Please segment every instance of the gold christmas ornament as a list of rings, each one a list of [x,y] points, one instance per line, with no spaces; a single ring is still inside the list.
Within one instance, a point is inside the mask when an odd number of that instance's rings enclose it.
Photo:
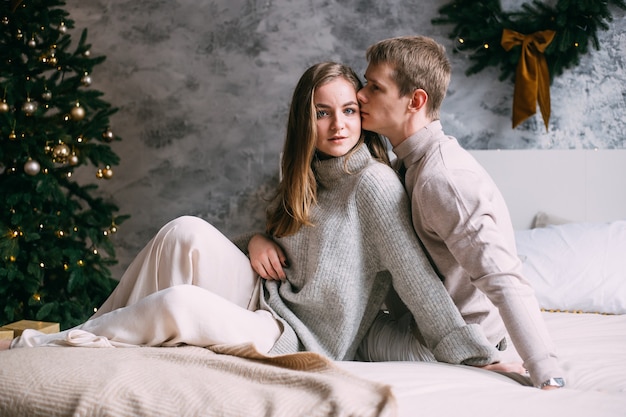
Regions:
[[[34,38],[31,38],[28,42],[28,46],[31,48],[35,48],[37,45],[37,44]]]
[[[41,168],[40,164],[36,161],[29,158],[27,162],[24,165],[24,171],[27,175],[34,176],[38,174],[40,172]]]
[[[91,85],[92,81],[91,76],[87,73],[85,73],[83,77],[81,79],[81,84],[86,87]]]
[[[38,107],[38,106],[37,102],[33,101],[29,98],[28,98],[26,102],[22,105],[22,111],[28,116],[32,116],[36,111]]]
[[[85,116],[85,111],[83,107],[82,108],[78,102],[70,111],[71,118],[75,120],[82,120]]]
[[[112,142],[114,138],[114,135],[110,128],[106,128],[108,129],[106,131],[102,133],[102,138],[107,142]]]
[[[9,135],[8,138],[11,140],[16,140],[17,138],[17,136],[14,130],[12,130]]]
[[[54,162],[61,163],[65,163],[70,155],[70,150],[69,146],[62,142],[56,145],[55,145],[52,151],[53,159]]]
[[[0,103],[0,113],[5,113],[9,112],[10,108],[8,104],[5,100],[2,100]]]
[[[68,163],[72,166],[75,166],[79,164],[79,160],[78,156],[74,153],[72,153],[68,159]]]
[[[96,173],[96,177],[99,179],[102,179],[104,176],[103,171],[102,169],[98,169]]]
[[[52,99],[52,93],[51,91],[46,89],[42,94],[42,96],[41,96],[43,100],[48,101]]]
[[[113,170],[109,167],[111,166],[105,166],[107,167],[102,170],[103,178],[106,179],[111,179],[113,176]]]

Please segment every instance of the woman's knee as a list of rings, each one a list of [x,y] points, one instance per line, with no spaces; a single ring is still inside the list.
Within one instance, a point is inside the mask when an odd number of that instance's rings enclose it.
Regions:
[[[213,236],[216,234],[220,233],[213,225],[198,217],[185,215],[172,220],[162,227],[156,236],[165,241],[171,241],[179,243],[192,242],[199,238],[204,238]]]
[[[160,306],[163,312],[171,312],[176,315],[185,314],[192,314],[196,306],[204,304],[210,296],[210,292],[204,289],[194,285],[185,284],[181,284],[161,290],[158,294]]]

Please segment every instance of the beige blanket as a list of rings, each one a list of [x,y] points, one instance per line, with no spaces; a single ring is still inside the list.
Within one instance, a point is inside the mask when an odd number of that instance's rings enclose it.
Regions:
[[[359,378],[341,369],[324,357],[313,353],[301,353],[270,358],[259,353],[249,346],[218,346],[211,350],[196,347],[185,346],[172,348],[116,348],[46,347],[14,349],[0,352],[0,415],[4,417],[21,416],[144,416],[148,417],[169,416],[286,416],[290,417],[305,416],[392,416],[396,414],[396,402],[388,386]]]

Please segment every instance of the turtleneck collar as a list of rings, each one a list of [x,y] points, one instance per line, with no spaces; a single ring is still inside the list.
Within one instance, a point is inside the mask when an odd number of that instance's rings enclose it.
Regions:
[[[362,143],[349,157],[345,156],[322,160],[314,160],[313,167],[318,183],[325,187],[330,187],[336,182],[347,175],[346,170],[351,173],[357,173],[369,164],[372,159],[372,157],[366,144]]]

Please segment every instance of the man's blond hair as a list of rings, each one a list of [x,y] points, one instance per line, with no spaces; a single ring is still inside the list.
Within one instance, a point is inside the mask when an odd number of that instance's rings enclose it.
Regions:
[[[382,40],[369,47],[366,52],[366,56],[368,63],[376,65],[381,64],[388,64],[393,68],[392,78],[399,88],[401,97],[409,95],[419,88],[423,90],[428,94],[427,109],[427,114],[433,120],[439,119],[440,108],[447,91],[451,74],[451,66],[446,54],[445,47],[428,37],[422,36],[403,36]]]

